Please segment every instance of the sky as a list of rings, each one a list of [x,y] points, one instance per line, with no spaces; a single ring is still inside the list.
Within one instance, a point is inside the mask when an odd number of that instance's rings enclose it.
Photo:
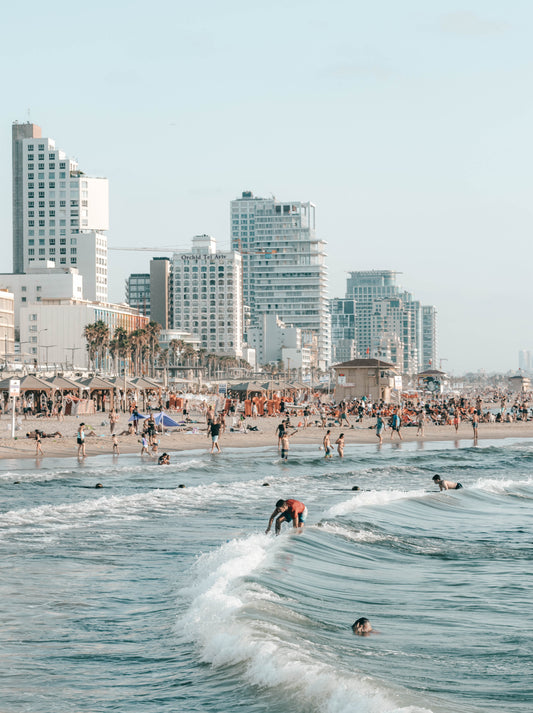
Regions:
[[[270,0],[269,4],[230,0],[102,2],[82,3],[28,0],[23,6],[7,5],[2,11],[0,54],[2,97],[0,109],[0,273],[12,270],[11,123],[32,120],[90,175],[107,177],[110,182],[109,279],[111,301],[124,301],[124,282],[131,272],[148,272],[150,252],[114,248],[189,248],[193,234],[211,233],[220,248],[229,248],[229,203],[245,190],[284,201],[310,200],[317,205],[317,233],[327,244],[330,297],[345,295],[347,270],[396,269],[403,288],[438,310],[439,366],[455,376],[470,371],[505,371],[518,368],[518,350],[533,349],[529,290],[533,254],[532,225],[533,30],[533,4],[527,0],[498,1],[390,0]]]

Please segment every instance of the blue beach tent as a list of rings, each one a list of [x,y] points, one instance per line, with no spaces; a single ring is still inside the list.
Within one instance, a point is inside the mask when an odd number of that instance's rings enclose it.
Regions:
[[[138,413],[136,419],[137,420],[141,420],[149,418],[149,416],[148,415],[144,415],[140,413]],[[128,423],[131,422],[133,422],[135,419],[133,415],[128,419]]]
[[[158,413],[154,413],[154,418],[156,425],[161,425],[164,427],[179,427],[180,424],[178,423],[165,413],[163,411]]]

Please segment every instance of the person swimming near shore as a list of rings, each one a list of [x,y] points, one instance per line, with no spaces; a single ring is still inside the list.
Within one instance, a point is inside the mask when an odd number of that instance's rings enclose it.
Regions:
[[[161,465],[166,465],[170,464],[170,457],[166,452],[162,454],[161,454],[158,459],[158,464]]]
[[[440,491],[449,490],[455,490],[464,488],[460,482],[455,482],[444,480],[438,475],[434,475],[432,479],[434,483],[439,486]]]
[[[362,617],[355,621],[351,628],[354,634],[360,636],[367,636],[373,633],[380,633],[373,629],[371,623],[366,617]]]

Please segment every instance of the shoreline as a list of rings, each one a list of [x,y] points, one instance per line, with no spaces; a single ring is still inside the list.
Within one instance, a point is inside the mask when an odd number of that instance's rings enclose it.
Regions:
[[[112,443],[107,416],[101,413],[81,417],[69,416],[60,422],[53,418],[30,418],[22,421],[22,429],[16,432],[16,438],[0,437],[0,460],[26,459],[36,459],[42,462],[45,458],[77,457],[76,431],[81,422],[87,425],[86,450],[86,459],[99,455],[112,455]],[[226,431],[219,440],[223,452],[226,448],[277,447],[276,428],[280,421],[278,417],[248,419],[248,424],[256,426],[260,430],[244,433]],[[416,436],[416,427],[402,428],[403,442],[395,436],[391,441],[389,428],[383,434],[383,445],[416,442],[421,444],[443,441],[474,441],[471,424],[467,422],[460,424],[457,434],[454,426],[426,425],[424,436]],[[159,444],[158,455],[164,452],[176,452],[202,449],[210,452],[211,442],[206,433],[205,421],[192,423],[190,427],[198,429],[198,433],[174,432],[158,434]],[[480,423],[478,441],[512,438],[524,439],[533,438],[533,422],[498,423]],[[342,432],[345,436],[345,446],[379,444],[373,427],[374,419],[366,419],[362,424],[354,424],[355,428],[330,426],[332,444]],[[300,429],[291,438],[291,445],[315,445],[319,449],[327,429],[315,425]],[[120,455],[141,453],[140,435],[118,436]],[[61,432],[62,437],[42,438],[43,455],[36,456],[36,441],[25,437],[27,432],[31,432],[36,428],[47,433]],[[129,415],[121,414],[116,429],[117,434],[125,430]],[[11,434],[11,420],[3,417],[0,421],[0,436],[8,427]],[[335,447],[333,457],[338,457]]]

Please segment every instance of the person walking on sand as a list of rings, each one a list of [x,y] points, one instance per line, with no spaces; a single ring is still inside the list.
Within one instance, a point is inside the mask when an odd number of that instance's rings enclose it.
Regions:
[[[385,425],[385,423],[381,415],[382,414],[378,412],[377,416],[376,427],[376,436],[378,437],[380,446],[383,442],[382,437],[382,435]]]
[[[36,430],[35,432],[36,442],[36,456],[43,455],[44,455],[42,448],[41,441],[41,436],[40,432]]]
[[[424,411],[425,410],[421,409],[418,414],[417,421],[417,431],[416,435],[419,436],[424,436],[424,432],[425,416]]]
[[[323,447],[325,454],[325,459],[331,458],[332,448],[331,444],[330,435],[331,431],[328,429],[323,439]]]
[[[142,445],[142,446],[140,454],[141,456],[146,455],[150,455],[148,448],[148,443],[147,436],[143,435],[140,441]]]
[[[114,408],[110,412],[109,416],[110,432],[111,436],[113,436],[118,418],[117,414]]]
[[[345,444],[344,435],[342,432],[339,437],[336,441],[335,443],[337,446],[339,457],[343,458],[344,456],[344,448]]]
[[[216,448],[218,453],[221,453],[221,449],[219,444],[219,440],[221,425],[216,417],[214,417],[209,427],[208,434],[211,435],[211,439],[212,443],[210,452],[213,453],[216,446]]]
[[[453,422],[453,424],[455,428],[457,434],[458,430],[461,420],[460,412],[458,408],[459,407],[455,407]]]
[[[391,434],[390,438],[392,439],[395,432],[396,432],[401,440],[403,440],[401,433],[401,418],[397,410],[392,416],[391,423]]]
[[[275,530],[275,534],[280,535],[281,526],[283,522],[293,523],[293,528],[302,530],[307,516],[307,507],[302,502],[292,499],[285,500],[281,499],[276,502],[276,507],[271,516],[265,533],[269,533],[274,520],[276,517]]]
[[[85,444],[85,431],[84,433],[85,424],[80,422],[77,432],[78,456],[79,457],[86,457]]]
[[[282,446],[282,439],[286,432],[285,422],[283,421],[277,426],[276,431],[276,433],[278,437],[278,452],[279,452]]]
[[[472,423],[474,440],[477,441],[478,437],[479,415],[477,410],[474,410],[472,417]]]

